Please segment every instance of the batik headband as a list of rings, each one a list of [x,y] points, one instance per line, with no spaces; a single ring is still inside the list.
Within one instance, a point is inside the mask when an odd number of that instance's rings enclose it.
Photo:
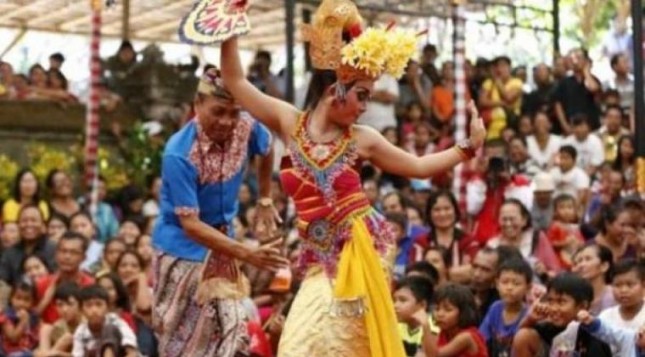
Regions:
[[[221,72],[216,68],[211,68],[202,75],[197,88],[197,92],[204,95],[218,97],[224,99],[233,101],[235,99],[232,95],[225,87],[223,81],[221,77]]]

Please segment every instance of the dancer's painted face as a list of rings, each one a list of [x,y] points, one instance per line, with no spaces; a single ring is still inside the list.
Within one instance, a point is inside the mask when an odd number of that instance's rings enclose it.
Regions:
[[[348,91],[344,102],[336,99],[332,104],[331,118],[337,124],[341,126],[346,126],[353,125],[365,111],[374,89],[374,81],[368,80],[362,80],[356,82]]]
[[[199,95],[195,102],[195,109],[199,121],[202,128],[208,137],[212,140],[219,143],[225,142],[229,139],[238,122],[240,117],[241,107],[233,101],[211,96]]]

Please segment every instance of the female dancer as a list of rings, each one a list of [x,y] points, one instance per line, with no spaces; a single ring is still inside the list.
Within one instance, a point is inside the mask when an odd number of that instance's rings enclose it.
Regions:
[[[360,19],[355,5],[350,0],[324,0],[316,13],[313,25],[303,29],[310,43],[312,60],[315,68],[308,95],[307,109],[303,114],[290,104],[265,95],[256,89],[245,79],[240,63],[237,40],[233,38],[223,43],[221,54],[222,75],[229,91],[244,108],[279,135],[288,148],[289,154],[282,159],[281,178],[284,189],[294,199],[298,217],[298,227],[304,244],[301,259],[306,275],[286,322],[278,352],[282,356],[405,356],[398,334],[386,269],[390,267],[394,244],[383,217],[372,208],[362,189],[358,167],[362,160],[368,160],[385,171],[408,177],[426,178],[446,170],[472,157],[484,140],[486,132],[475,108],[471,103],[470,139],[445,152],[417,157],[394,146],[375,130],[354,123],[363,112],[373,90],[374,81],[391,65],[388,72],[397,75],[402,72],[410,57],[416,50],[416,39],[412,36],[411,52],[401,51],[410,38],[398,37],[399,46],[388,46],[388,35],[378,36],[378,30],[368,30],[361,34]],[[394,57],[404,63],[393,70]],[[368,67],[367,62],[380,64],[380,68]],[[359,45],[365,47],[371,51],[357,50]],[[347,45],[342,40],[353,37]]]

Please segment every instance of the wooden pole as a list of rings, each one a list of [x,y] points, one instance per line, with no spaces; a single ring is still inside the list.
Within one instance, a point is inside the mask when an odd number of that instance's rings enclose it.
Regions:
[[[465,10],[463,1],[453,1],[453,50],[455,81],[455,131],[454,138],[456,143],[466,139],[467,135],[466,129],[467,125],[467,82],[465,70],[465,28],[466,24],[465,15]],[[464,163],[456,166],[454,170],[453,181],[453,191],[459,203],[461,211],[465,212],[466,205],[465,198],[466,181],[465,172],[465,166],[469,163]]]
[[[121,35],[123,40],[129,40],[130,38],[130,24],[131,4],[130,0],[123,0],[122,17],[122,28]]]
[[[294,104],[295,92],[294,84],[295,78],[294,62],[295,56],[294,57],[295,37],[295,0],[285,0],[285,4],[286,8],[285,17],[286,24],[285,28],[286,34],[286,51],[287,55],[286,70],[286,91],[285,96],[287,101]]]
[[[23,38],[27,31],[27,27],[22,27],[11,42],[3,51],[0,55],[0,58],[3,58],[19,41]]]
[[[100,118],[99,114],[100,100],[100,91],[101,65],[100,60],[101,20],[101,0],[91,0],[92,19],[91,24],[90,65],[90,92],[88,104],[87,103],[85,150],[85,176],[85,186],[89,193],[90,214],[96,219],[98,203],[98,157]]]

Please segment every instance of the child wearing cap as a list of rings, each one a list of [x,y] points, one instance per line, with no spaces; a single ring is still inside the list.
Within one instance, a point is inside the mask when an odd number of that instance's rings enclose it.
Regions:
[[[534,203],[531,214],[532,224],[536,230],[547,230],[551,223],[553,215],[553,207],[552,203],[555,186],[553,179],[549,173],[541,172],[536,174],[533,180]]]

